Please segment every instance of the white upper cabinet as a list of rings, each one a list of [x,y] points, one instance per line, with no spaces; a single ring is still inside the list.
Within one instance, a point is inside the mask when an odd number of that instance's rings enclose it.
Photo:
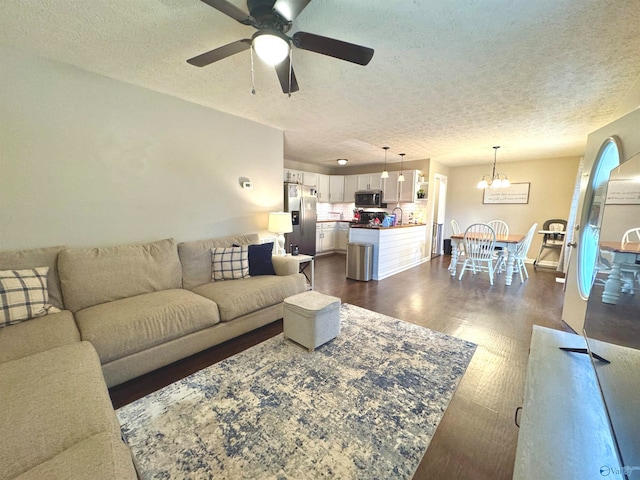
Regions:
[[[344,175],[330,175],[330,186],[329,190],[330,194],[330,198],[329,199],[330,203],[342,203],[345,201],[344,194]]]
[[[383,202],[390,204],[394,203],[398,203],[399,199],[399,184],[398,180],[399,172],[393,171],[389,172],[389,177],[383,180]]]
[[[318,179],[318,175],[317,173],[305,172],[301,172],[303,173],[302,178],[302,183],[306,186],[317,187]]]
[[[284,169],[284,182],[298,183],[302,183],[303,181],[303,172],[301,171],[290,169]]]
[[[380,174],[361,174],[356,176],[356,190],[377,190],[381,189],[381,178]]]
[[[357,185],[357,181],[358,175],[344,175],[344,203],[353,203],[355,199],[355,193],[357,189],[358,191]]]
[[[404,170],[405,182],[397,182],[400,171],[390,171],[388,179],[382,179],[379,172],[367,174],[347,175],[329,175],[288,169],[284,169],[284,181],[302,184],[307,186],[316,187],[318,203],[353,203],[355,192],[359,190],[383,190],[383,202],[390,204],[399,203],[416,202],[416,193],[419,188],[425,188],[426,182],[418,184],[419,175],[417,170]]]
[[[399,202],[408,203],[415,202],[416,193],[417,171],[415,170],[403,171],[405,182],[398,182],[399,172],[395,171],[389,172],[389,177],[383,180],[383,202],[390,204]]]
[[[406,181],[400,183],[400,189],[399,198],[400,202],[415,202],[417,187],[416,189],[417,177],[417,172],[413,170],[403,172]]]
[[[330,203],[330,176],[322,174],[317,174],[317,196],[318,202],[325,203]]]

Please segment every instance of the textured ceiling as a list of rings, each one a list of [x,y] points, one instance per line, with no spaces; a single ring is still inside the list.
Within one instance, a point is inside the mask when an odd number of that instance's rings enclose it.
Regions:
[[[617,109],[639,89],[640,61],[640,0],[313,0],[296,20],[290,33],[306,31],[371,47],[376,51],[370,64],[364,67],[294,48],[293,63],[301,90],[289,98],[281,92],[274,70],[255,60],[255,95],[251,94],[251,67],[249,50],[201,69],[187,64],[186,59],[241,38],[249,38],[255,30],[233,20],[198,0],[1,0],[0,5],[0,43],[120,80],[279,128],[285,135],[285,159],[334,166],[336,158],[348,158],[351,165],[382,162],[384,145],[390,146],[389,162],[399,161],[398,153],[406,151],[405,161],[432,158],[451,166],[492,162],[494,145],[500,145],[499,162],[582,155],[588,133],[610,122]],[[245,1],[230,1],[246,11]]]

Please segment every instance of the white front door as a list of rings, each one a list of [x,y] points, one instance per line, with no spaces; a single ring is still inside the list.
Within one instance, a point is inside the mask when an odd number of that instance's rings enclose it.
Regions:
[[[640,108],[632,112],[590,134],[587,140],[584,161],[584,173],[581,184],[581,191],[575,230],[573,234],[573,246],[566,281],[566,290],[562,318],[575,332],[582,333],[584,325],[588,296],[593,278],[598,251],[597,246],[599,235],[599,223],[602,218],[604,199],[598,198],[598,188],[603,180],[606,185],[611,169],[618,163],[622,163],[640,150]],[[614,145],[615,141],[611,140],[614,136],[618,139],[619,157],[615,158]],[[596,162],[607,152],[608,160],[604,159],[602,165]],[[602,178],[594,179],[595,173]],[[601,166],[601,172],[596,170]]]

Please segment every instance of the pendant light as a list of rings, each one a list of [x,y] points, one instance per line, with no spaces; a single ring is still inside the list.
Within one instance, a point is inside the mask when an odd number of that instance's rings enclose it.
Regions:
[[[381,147],[384,149],[385,153],[385,158],[384,169],[381,175],[381,178],[384,179],[388,178],[389,176],[386,165],[387,163],[387,152],[390,147],[386,146],[385,147]]]
[[[477,184],[477,188],[483,189],[488,188],[502,188],[509,187],[511,184],[507,177],[506,173],[496,173],[497,150],[501,147],[499,146],[494,146],[494,159],[492,173],[491,175],[487,174],[483,175],[481,181]]]
[[[398,178],[398,182],[404,182],[405,180],[405,178],[403,174],[403,161],[405,153],[401,153],[399,154],[401,157],[401,167],[400,174]]]

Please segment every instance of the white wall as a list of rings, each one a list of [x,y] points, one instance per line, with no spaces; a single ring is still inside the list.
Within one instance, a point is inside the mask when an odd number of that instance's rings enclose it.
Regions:
[[[0,249],[5,250],[62,244],[70,246],[99,246],[172,237],[179,241],[266,230],[268,211],[282,209],[283,135],[281,131],[178,99],[6,48],[0,48],[0,133]],[[239,177],[249,177],[254,184],[254,190],[242,190],[239,184]]]

